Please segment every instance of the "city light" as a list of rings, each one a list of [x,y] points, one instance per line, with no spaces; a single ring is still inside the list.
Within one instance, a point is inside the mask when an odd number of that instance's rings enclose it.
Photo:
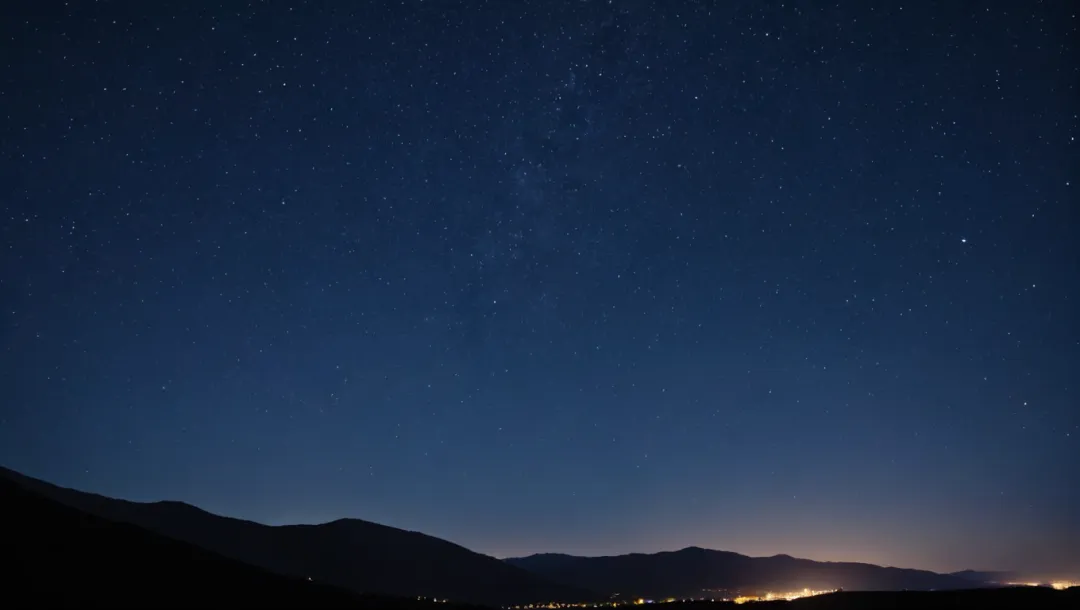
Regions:
[[[611,608],[652,604],[663,604],[679,602],[700,601],[733,601],[738,604],[755,601],[770,601],[791,600],[832,593],[839,590],[812,590],[807,588],[798,591],[778,593],[772,592],[767,592],[761,595],[741,595],[732,599],[721,599],[713,597],[681,598],[672,597],[655,601],[650,599],[640,598],[629,600],[599,602],[571,603],[556,602],[516,606],[510,607],[514,610],[562,609],[579,608]]]
[[[651,604],[661,605],[670,603],[696,601],[731,601],[737,604],[743,604],[748,602],[771,601],[789,601],[809,597],[837,593],[840,589],[820,590],[805,588],[799,591],[779,592],[767,592],[760,594],[741,594],[733,598],[710,597],[671,597],[664,599],[653,600],[644,598],[613,600],[602,602],[570,603],[558,602],[513,606],[511,610],[567,609],[576,608],[615,608]],[[1080,587],[1080,582],[1072,581],[1054,581],[1041,583],[1025,582],[1009,582],[1004,585],[1011,586],[1048,587],[1058,590],[1064,590],[1073,587]]]
[[[1080,587],[1080,582],[1062,581],[1056,581],[1051,583],[1051,587],[1057,590],[1064,590],[1073,587]]]
[[[763,595],[743,595],[736,597],[733,601],[738,604],[754,601],[774,601],[785,600],[789,601],[802,598],[833,593],[837,590],[812,590],[807,587],[800,591],[779,593],[768,592]]]
[[[1080,582],[1066,581],[1054,581],[1049,583],[1043,582],[1009,582],[1004,584],[1011,586],[1040,587],[1050,587],[1056,590],[1064,590],[1073,587],[1080,587]]]

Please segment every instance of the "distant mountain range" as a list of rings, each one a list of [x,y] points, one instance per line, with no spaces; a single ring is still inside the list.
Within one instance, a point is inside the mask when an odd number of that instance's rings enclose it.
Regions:
[[[807,588],[814,590],[923,590],[968,589],[984,584],[970,578],[921,570],[893,568],[861,563],[820,562],[783,555],[768,557],[750,557],[736,553],[691,547],[679,551],[602,557],[582,557],[558,554],[542,554],[504,560],[510,564],[527,570],[552,581],[625,597],[663,598],[708,596],[711,590],[718,598],[722,594],[795,591]]]
[[[177,555],[206,556],[199,565],[220,565],[225,572],[237,571],[231,582],[266,582],[262,591],[282,590],[275,598],[285,600],[316,592],[327,605],[356,603],[357,595],[438,598],[473,604],[502,605],[610,599],[612,595],[649,598],[723,596],[739,593],[803,590],[955,590],[1011,581],[1009,573],[969,571],[947,574],[858,563],[819,562],[782,555],[755,558],[735,553],[692,547],[673,552],[597,557],[543,554],[501,561],[434,537],[354,519],[344,519],[320,525],[271,526],[215,515],[181,502],[138,503],[67,489],[0,467],[3,496],[0,506],[21,506],[21,517],[3,519],[6,540],[42,538],[55,548],[76,549],[53,554],[73,553],[97,568],[111,563],[90,559],[117,548],[130,559],[112,573],[138,575],[139,582],[159,582],[143,573],[153,561],[162,566],[155,574],[199,574],[199,568],[187,567]],[[44,574],[51,569],[46,556],[37,556]],[[72,523],[90,524],[75,532]],[[166,553],[164,541],[178,546]],[[18,556],[35,551],[14,549]],[[117,575],[107,582],[124,582]]]
[[[1016,572],[1000,571],[987,571],[965,570],[951,573],[952,576],[956,576],[971,581],[986,583],[994,583],[1001,584],[1019,582],[1028,582],[1033,579]]]
[[[344,519],[320,525],[271,526],[215,515],[187,504],[176,502],[137,503],[64,488],[0,467],[0,478],[44,497],[107,520],[132,524],[170,538],[186,542],[217,554],[279,574],[334,585],[356,593],[436,598],[488,605],[520,604],[555,601],[586,601],[596,599],[596,595],[577,588],[550,583],[543,578],[499,560],[434,537],[354,519]]]

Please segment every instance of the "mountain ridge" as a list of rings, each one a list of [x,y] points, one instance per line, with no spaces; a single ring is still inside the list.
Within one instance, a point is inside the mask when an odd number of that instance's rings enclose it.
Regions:
[[[180,501],[135,502],[62,487],[0,467],[0,476],[58,502],[108,520],[136,525],[151,531],[278,574],[316,580],[347,589],[355,593],[438,598],[478,604],[502,605],[560,601],[590,601],[597,598],[592,592],[555,583],[490,556],[477,553],[455,543],[424,534],[352,518],[311,525],[267,525],[212,513]]]
[[[0,599],[16,606],[87,608],[164,608],[217,607],[397,609],[444,608],[448,606],[418,599],[364,596],[314,580],[280,575],[134,525],[102,518],[57,501],[24,486],[7,477],[0,477],[0,506],[4,507],[4,518],[0,523],[4,554],[9,557],[2,581],[4,585]]]
[[[673,551],[588,557],[559,553],[543,553],[499,560],[470,550],[461,545],[425,534],[349,517],[318,524],[271,525],[215,514],[183,501],[134,502],[62,487],[0,467],[0,478],[7,478],[56,501],[104,518],[132,524],[286,576],[309,577],[359,593],[443,598],[479,604],[503,605],[568,601],[595,601],[616,593],[650,597],[694,596],[706,591],[734,591],[824,589],[868,590],[879,589],[958,589],[990,585],[989,572],[967,571],[949,574],[855,562],[814,561],[781,554],[765,557],[753,557],[730,551],[691,546]]]
[[[610,594],[649,597],[695,597],[706,591],[744,592],[842,589],[847,590],[901,590],[965,589],[989,584],[973,578],[908,568],[887,567],[868,563],[815,561],[782,554],[765,557],[753,557],[733,552],[691,546],[679,550],[594,557],[585,557],[561,554],[540,554],[506,559],[507,563],[529,570],[550,580]]]
[[[358,595],[315,579],[281,576],[132,524],[104,519],[52,499],[0,475],[0,504],[5,510],[5,519],[0,522],[0,533],[9,565],[5,568],[0,602],[12,607],[25,606],[60,608],[189,608],[193,607],[280,608],[333,608],[360,610],[427,610],[442,609],[481,610],[485,607],[460,605],[438,600]],[[1080,597],[1080,586],[1064,591],[1040,587],[1011,587],[1007,588],[933,592],[842,592],[785,602],[761,603],[762,608],[783,606],[799,610],[842,610],[853,608],[1000,607],[1035,608],[1076,608]],[[718,607],[706,601],[679,604],[689,609]],[[707,554],[705,549],[693,549],[682,557]],[[187,513],[191,506],[176,506]]]

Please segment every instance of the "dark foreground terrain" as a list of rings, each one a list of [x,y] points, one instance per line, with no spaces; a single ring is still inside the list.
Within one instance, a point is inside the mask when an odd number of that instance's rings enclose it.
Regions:
[[[944,591],[842,592],[788,601],[751,602],[740,605],[733,602],[679,602],[661,605],[672,610],[718,610],[722,608],[749,610],[865,610],[980,609],[1053,610],[1080,610],[1080,587],[1062,591],[1040,587],[1015,587]]]
[[[4,569],[0,573],[0,608],[334,608],[349,609],[464,608],[465,606],[384,597],[362,596],[341,589],[300,578],[280,576],[129,524],[113,522],[61,504],[0,477],[0,507],[4,508],[0,526]]]

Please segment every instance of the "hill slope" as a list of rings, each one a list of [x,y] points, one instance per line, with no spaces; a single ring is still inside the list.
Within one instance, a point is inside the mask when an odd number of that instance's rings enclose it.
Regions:
[[[270,526],[216,515],[180,502],[138,503],[62,488],[0,467],[0,479],[5,478],[59,502],[105,519],[134,524],[153,531],[277,573],[314,580],[350,589],[355,592],[409,597],[421,596],[492,605],[517,604],[565,600],[580,601],[596,597],[576,588],[554,584],[532,573],[435,537],[358,520],[348,519],[320,525]]]
[[[607,593],[619,593],[626,596],[662,597],[700,596],[704,590],[722,590],[730,592],[789,591],[804,589],[827,590],[841,588],[848,590],[898,590],[961,589],[979,585],[968,579],[926,571],[883,567],[870,564],[819,562],[782,555],[756,558],[735,553],[690,547],[681,551],[601,557],[581,557],[547,554],[505,560],[510,564],[529,570],[550,580]]]
[[[5,557],[0,602],[4,607],[95,608],[193,608],[197,607],[322,608],[447,608],[445,604],[402,599],[365,598],[336,587],[275,574],[129,524],[113,522],[53,501],[8,479],[0,478],[0,504],[5,512],[0,527]]]

